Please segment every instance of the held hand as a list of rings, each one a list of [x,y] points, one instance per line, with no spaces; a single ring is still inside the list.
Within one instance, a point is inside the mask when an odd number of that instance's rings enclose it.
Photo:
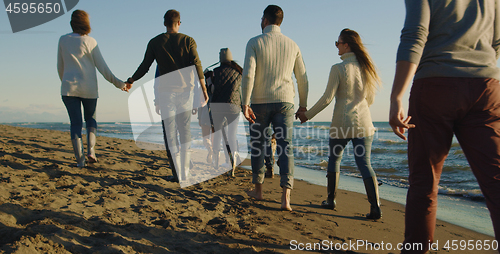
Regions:
[[[304,112],[308,111],[307,110],[306,107],[299,107],[299,108],[296,113],[295,115],[295,119],[298,119],[299,117],[299,113]]]
[[[130,79],[129,77],[125,83],[126,87],[124,89],[126,90],[123,90],[128,92],[132,87],[132,85],[134,81],[130,76]]]
[[[123,86],[120,90],[122,91],[129,92],[129,88],[127,83],[123,83]]]
[[[161,114],[160,106],[159,105],[155,105],[155,110],[158,115],[162,115]]]
[[[256,117],[252,109],[247,105],[243,105],[243,113],[245,118],[251,123],[255,123],[255,121]]]
[[[132,88],[133,84],[131,83],[125,82],[126,87],[125,88],[127,92]]]
[[[305,114],[305,111],[301,111],[303,112],[298,112],[296,113],[296,117],[298,117],[300,119],[301,123],[302,124],[309,120]]]
[[[405,120],[404,117],[404,110],[403,110],[401,101],[397,100],[392,102],[391,103],[389,117],[389,123],[394,133],[399,137],[404,140],[407,140],[406,136],[402,135],[405,133],[406,129],[414,128],[416,126],[413,124],[409,124],[410,119],[411,121],[411,116],[408,116]]]

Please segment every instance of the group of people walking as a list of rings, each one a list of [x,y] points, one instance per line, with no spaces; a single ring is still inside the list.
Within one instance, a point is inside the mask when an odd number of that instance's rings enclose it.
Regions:
[[[500,234],[500,71],[496,64],[500,51],[500,8],[493,0],[466,1],[438,0],[406,0],[407,13],[397,57],[397,62],[390,107],[390,124],[397,136],[405,139],[404,132],[408,128],[409,185],[406,213],[405,243],[423,243],[423,250],[403,250],[402,253],[425,253],[434,233],[437,203],[437,188],[444,160],[449,151],[453,134],[457,137],[485,196],[497,239]],[[307,110],[308,82],[305,65],[298,44],[281,33],[280,26],[283,20],[283,11],[279,6],[270,5],[264,10],[261,22],[262,34],[250,39],[247,45],[243,69],[233,61],[230,50],[226,48],[220,50],[220,67],[216,68],[210,78],[212,83],[210,109],[213,122],[214,139],[205,142],[212,145],[212,158],[218,166],[222,132],[226,135],[222,142],[233,171],[236,164],[235,154],[237,150],[235,125],[241,112],[249,123],[253,190],[247,191],[248,195],[258,200],[263,199],[263,185],[266,174],[265,157],[270,139],[268,131],[271,126],[276,139],[282,191],[281,209],[292,211],[290,196],[294,180],[294,162],[292,141],[294,117],[303,123],[313,118],[336,98],[330,132],[327,177],[327,198],[320,206],[329,209],[335,209],[342,154],[347,144],[352,141],[357,166],[362,176],[370,208],[367,219],[379,220],[382,216],[376,175],[370,164],[371,146],[375,130],[369,110],[381,81],[374,64],[363,44],[358,33],[349,29],[342,30],[335,44],[342,61],[332,66],[324,94],[311,108]],[[95,111],[97,99],[96,68],[110,82],[126,92],[147,72],[154,61],[158,64],[158,76],[177,74],[182,82],[172,82],[171,78],[155,83],[155,103],[157,112],[161,114],[166,148],[176,181],[185,178],[190,166],[190,135],[189,127],[192,111],[196,83],[202,94],[200,108],[208,102],[209,96],[194,39],[179,32],[181,14],[173,9],[166,12],[163,22],[168,31],[153,38],[148,44],[144,59],[134,74],[124,82],[114,76],[105,63],[93,38],[89,36],[90,28],[87,12],[78,10],[73,13],[71,21],[72,33],[62,36],[59,42],[58,71],[62,82],[61,93],[71,121],[71,137],[78,168],[98,161],[95,154],[96,130]],[[401,98],[415,76],[410,99],[409,116],[405,119]],[[85,157],[81,138],[83,105],[88,137],[88,151]],[[300,107],[294,111],[295,89],[291,74],[295,75]]]

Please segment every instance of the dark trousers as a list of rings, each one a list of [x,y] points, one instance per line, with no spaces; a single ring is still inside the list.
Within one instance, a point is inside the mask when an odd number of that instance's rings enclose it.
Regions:
[[[483,193],[493,223],[496,239],[500,238],[500,84],[498,80],[479,78],[426,78],[415,80],[411,90],[409,110],[409,114],[412,118],[410,123],[415,124],[415,128],[409,130],[408,139],[409,181],[410,186],[408,190],[405,221],[405,243],[421,243],[425,250],[404,251],[401,253],[425,253],[428,246],[429,241],[433,241],[436,220],[438,185],[442,171],[443,164],[449,152],[452,142],[453,134],[455,134],[459,142]],[[459,220],[468,218],[456,218]]]
[[[86,124],[87,132],[92,128],[97,128],[96,113],[97,99],[87,99],[78,97],[68,96],[62,96],[62,99],[65,105],[70,119],[71,129],[70,128],[71,139],[81,138],[82,136],[81,132],[83,127],[82,114],[82,106],[83,104],[84,118]]]

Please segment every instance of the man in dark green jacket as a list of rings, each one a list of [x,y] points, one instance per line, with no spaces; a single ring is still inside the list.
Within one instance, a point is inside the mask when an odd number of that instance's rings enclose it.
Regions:
[[[175,10],[167,10],[163,21],[168,31],[155,37],[148,43],[144,59],[134,74],[126,82],[129,90],[135,81],[143,77],[149,70],[152,63],[156,60],[160,76],[155,81],[155,100],[156,112],[162,116],[162,121],[165,143],[168,155],[174,176],[172,180],[177,181],[180,174],[180,181],[187,179],[190,162],[190,155],[189,151],[191,141],[190,126],[191,111],[193,107],[193,100],[195,85],[198,80],[206,102],[208,98],[202,67],[197,51],[196,43],[193,38],[179,32],[180,22],[180,13]]]

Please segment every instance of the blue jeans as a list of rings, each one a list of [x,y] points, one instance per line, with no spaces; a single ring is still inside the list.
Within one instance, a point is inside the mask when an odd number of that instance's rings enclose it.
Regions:
[[[371,166],[370,158],[371,154],[371,147],[373,140],[373,136],[374,135],[362,138],[336,139],[330,139],[329,142],[329,159],[327,172],[330,173],[340,172],[340,166],[343,152],[348,142],[352,140],[353,146],[353,150],[357,167],[361,174],[363,179],[371,178],[376,176],[376,175]]]
[[[266,145],[265,143],[266,148],[265,153],[265,164],[266,168],[272,168],[275,162],[274,153],[276,151],[273,151],[272,138],[273,132],[272,134],[272,129],[268,129],[268,140],[266,140]]]
[[[256,117],[255,123],[249,125],[250,131],[250,137],[251,159],[253,178],[253,183],[260,184],[264,183],[265,168],[264,164],[265,152],[268,146],[267,141],[270,140],[269,133],[270,124],[272,124],[277,143],[277,153],[279,157],[280,165],[280,175],[281,177],[280,186],[293,189],[294,160],[292,139],[293,135],[293,128],[294,106],[292,103],[269,103],[267,104],[252,104],[251,107]]]
[[[177,138],[179,136],[180,145],[181,149],[186,150],[190,148],[191,140],[191,136],[190,127],[193,96],[192,90],[187,92],[165,94],[164,97],[156,99],[160,107],[164,130],[164,134],[168,140],[166,145],[172,154],[176,154],[180,151]]]
[[[93,128],[97,129],[96,114],[97,99],[87,99],[78,97],[68,96],[62,96],[62,100],[66,107],[70,120],[71,126],[70,130],[71,135],[71,139],[75,139],[83,137],[82,136],[81,132],[83,127],[82,114],[81,108],[83,104],[84,114],[84,118],[86,123],[86,127],[87,131]]]

